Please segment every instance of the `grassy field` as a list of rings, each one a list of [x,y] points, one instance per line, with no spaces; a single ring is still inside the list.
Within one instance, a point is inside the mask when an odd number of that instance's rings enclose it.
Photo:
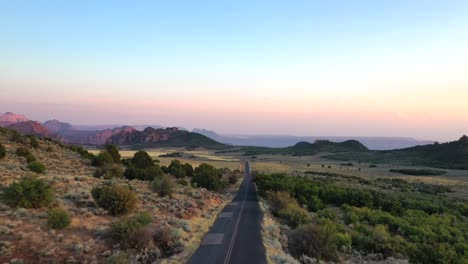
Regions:
[[[319,156],[308,156],[272,155],[260,155],[251,160],[252,169],[265,173],[276,173],[283,172],[292,175],[304,175],[304,172],[309,171],[328,173],[332,173],[344,175],[361,177],[365,179],[388,178],[397,178],[410,181],[427,183],[441,185],[449,187],[454,191],[447,195],[468,200],[468,171],[464,170],[442,170],[447,172],[443,175],[436,176],[430,175],[414,176],[410,175],[406,175],[394,172],[390,172],[391,169],[414,169],[423,170],[432,168],[417,166],[402,166],[398,164],[386,163],[382,164],[370,163],[353,163],[353,166],[346,166],[344,162],[336,161],[323,158]]]
[[[202,163],[208,163],[218,168],[228,168],[233,170],[242,168],[241,158],[233,155],[227,155],[215,154],[215,151],[211,150],[201,149],[191,150],[187,150],[183,148],[159,148],[155,149],[144,149],[152,158],[160,161],[160,166],[168,166],[172,160],[177,159],[184,163],[188,163],[193,166],[197,166]],[[120,153],[123,158],[131,158],[137,150],[121,150]],[[159,157],[162,155],[176,152],[181,153],[183,157]],[[94,154],[101,152],[97,149],[92,149],[88,151]]]

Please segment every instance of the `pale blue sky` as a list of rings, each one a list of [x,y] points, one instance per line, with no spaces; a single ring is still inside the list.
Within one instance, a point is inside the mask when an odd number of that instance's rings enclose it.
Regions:
[[[399,0],[395,1],[344,1],[0,1],[0,104],[0,111],[16,110],[40,119],[57,116],[74,123],[157,123],[210,128],[225,132],[287,133],[311,135],[406,135],[426,138],[451,139],[467,130],[468,117],[459,113],[468,111],[465,101],[459,95],[467,96],[468,44],[468,1]],[[340,118],[340,114],[351,112],[360,127]],[[285,115],[288,129],[274,123],[277,114]],[[320,123],[320,129],[311,122],[324,114],[332,121]],[[384,125],[375,126],[375,122],[387,122],[392,119],[393,132]],[[88,113],[93,110],[101,112],[91,120]],[[234,116],[225,121],[217,115]],[[84,111],[70,110],[70,104]],[[120,110],[114,108],[119,105],[125,106]],[[439,128],[443,122],[447,128]]]

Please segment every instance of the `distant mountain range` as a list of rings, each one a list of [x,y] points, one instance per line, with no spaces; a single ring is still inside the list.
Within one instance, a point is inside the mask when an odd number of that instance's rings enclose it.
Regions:
[[[202,129],[193,129],[192,131],[209,137],[222,143],[240,146],[255,146],[260,147],[281,148],[291,146],[299,142],[314,142],[318,140],[328,140],[334,142],[343,142],[349,140],[357,140],[371,150],[386,150],[407,148],[419,145],[431,144],[435,141],[425,141],[417,140],[412,138],[400,137],[350,137],[310,136],[306,137],[286,135],[221,135],[213,131]]]
[[[128,133],[135,135],[149,127],[153,129],[162,129],[163,127],[159,125],[134,125],[130,126],[120,125],[75,125],[57,120],[49,120],[43,123],[36,121],[32,121],[23,115],[8,112],[0,116],[0,126],[5,127],[11,126],[22,133],[27,134],[31,133],[43,136],[55,137],[69,143],[87,145],[100,145],[104,144],[113,136],[119,134],[119,140],[128,142],[122,134]],[[221,135],[213,131],[202,129],[194,129],[192,132],[205,136],[212,140],[226,145],[251,146],[281,148],[294,145],[298,142],[314,142],[318,140],[328,140],[334,142],[342,142],[350,140],[357,140],[370,149],[375,150],[381,150],[398,149],[412,147],[418,145],[431,144],[435,142],[431,141],[419,141],[411,138],[391,137],[304,137],[285,135]],[[178,130],[183,131],[187,129],[178,126]],[[162,137],[166,132],[158,130]],[[139,135],[134,138],[139,139],[141,135]],[[143,144],[139,141],[134,144]],[[157,145],[162,145],[159,140]],[[211,144],[206,140],[206,144]]]
[[[122,126],[118,127],[113,125],[107,126],[74,126],[68,123],[57,120],[49,120],[42,123],[30,120],[24,116],[8,112],[0,116],[0,126],[16,130],[23,134],[33,134],[43,137],[50,137],[58,139],[68,143],[84,145],[101,145],[109,143],[134,147],[183,147],[192,148],[201,147],[213,149],[222,149],[230,146],[218,142],[203,135],[187,131],[181,127],[163,128],[159,125],[151,126]]]

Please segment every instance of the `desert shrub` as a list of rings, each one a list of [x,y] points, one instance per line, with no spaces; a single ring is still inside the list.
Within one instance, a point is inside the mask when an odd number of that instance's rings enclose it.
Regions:
[[[14,130],[12,130],[11,133],[10,139],[12,142],[16,142],[21,143],[23,141],[23,137],[18,131]]]
[[[338,256],[337,251],[337,241],[336,237],[337,233],[332,225],[324,225],[320,226],[315,224],[301,225],[296,229],[291,231],[288,235],[288,248],[292,255],[298,257],[304,255],[315,258],[336,261]]]
[[[6,155],[6,149],[3,144],[0,143],[0,159],[3,159]]]
[[[184,168],[186,176],[191,177],[195,176],[194,175],[194,170],[192,165],[188,163],[186,163],[181,166]]]
[[[118,185],[111,186],[107,186],[97,187],[93,188],[91,192],[94,199],[99,206],[107,210],[110,214],[115,216],[125,214],[131,212],[135,207],[137,202],[137,198],[136,194],[127,187]]]
[[[32,134],[25,136],[29,139],[30,143],[30,146],[35,149],[39,148],[39,142],[36,136]]]
[[[12,207],[37,208],[47,206],[53,201],[54,197],[54,190],[46,181],[37,178],[33,176],[26,176],[21,178],[19,182],[15,182],[11,184],[5,188],[2,194],[2,200],[8,205]]]
[[[167,196],[171,197],[174,190],[174,184],[168,176],[162,176],[162,177],[154,179],[151,183],[151,187],[153,191],[158,193],[161,197]]]
[[[128,167],[125,171],[124,176],[128,179],[133,180],[131,179],[146,180],[150,181],[163,175],[163,171],[162,171],[160,166],[154,163],[154,162],[147,152],[143,151],[138,151],[131,160],[126,162]]]
[[[150,155],[147,152],[143,151],[139,151],[135,153],[131,161],[132,165],[138,168],[149,168],[153,166],[154,164],[154,162]]]
[[[101,151],[98,155],[95,156],[92,162],[92,165],[95,166],[102,166],[106,164],[109,164],[114,162],[113,158],[109,152],[105,151]]]
[[[47,167],[38,161],[34,161],[32,162],[31,162],[27,165],[28,169],[36,173],[42,174],[40,173],[45,173]]]
[[[290,196],[289,193],[285,192],[276,192],[270,191],[266,193],[266,198],[270,206],[271,210],[274,215],[278,215],[278,211],[285,209],[288,205],[297,203],[295,199]]]
[[[71,219],[68,213],[65,209],[61,208],[53,208],[55,209],[50,209],[48,212],[48,225],[50,228],[57,229],[62,229],[68,227],[71,223]]]
[[[104,147],[105,151],[106,151],[110,154],[112,158],[114,163],[120,163],[121,161],[121,156],[119,152],[119,150],[117,146],[113,144],[106,144]]]
[[[231,174],[228,178],[228,180],[229,184],[230,184],[232,185],[237,183],[238,179],[238,178],[235,174]]]
[[[100,178],[108,179],[117,178],[122,178],[124,173],[122,166],[119,164],[107,164],[97,168],[94,174],[95,177]]]
[[[311,222],[311,217],[307,210],[306,210],[295,203],[287,204],[286,208],[282,209],[278,212],[278,216],[286,221],[290,226],[295,227],[299,226],[300,225],[307,224]]]
[[[150,214],[146,212],[142,212],[136,216],[129,218],[125,219],[121,219],[111,224],[111,236],[114,241],[121,244],[123,248],[131,248],[144,247],[146,243],[141,243],[143,242],[143,238],[145,235],[141,232],[143,228],[152,222],[153,220]],[[150,233],[149,229],[148,231],[144,233]],[[147,243],[148,240],[149,239],[144,239]],[[150,238],[151,240],[151,233]]]
[[[81,146],[73,145],[68,145],[67,148],[74,152],[78,153],[82,158],[90,160],[94,162],[95,156],[95,155],[89,152]]]
[[[155,244],[161,251],[164,257],[171,256],[171,255],[179,253],[183,251],[184,247],[180,240],[180,236],[176,229],[172,229],[167,226],[159,226],[155,231],[153,238]]]
[[[196,186],[200,187],[205,188],[212,191],[219,191],[224,187],[222,182],[221,181],[221,176],[222,176],[216,168],[211,165],[204,163],[202,163],[195,169],[193,178],[191,179],[192,184],[196,184]]]
[[[130,259],[128,253],[122,251],[115,254],[114,254],[106,259],[105,264],[128,264],[130,263]]]
[[[125,178],[129,179],[130,180],[134,179],[150,181],[158,177],[162,176],[162,174],[163,174],[159,165],[154,165],[154,166],[147,168],[140,168],[134,167],[132,166],[127,168],[124,173]]]
[[[177,183],[184,186],[188,186],[188,181],[184,179],[179,179],[178,178]]]
[[[28,148],[26,147],[20,146],[22,147],[18,147],[16,151],[16,155],[20,157],[26,157],[32,155],[32,154]]]
[[[186,176],[186,172],[184,167],[182,165],[179,160],[172,160],[168,168],[170,174],[176,177],[177,178],[182,178]]]

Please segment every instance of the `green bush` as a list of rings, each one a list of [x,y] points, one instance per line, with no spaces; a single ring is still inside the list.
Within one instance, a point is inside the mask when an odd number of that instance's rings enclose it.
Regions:
[[[91,192],[94,199],[99,206],[107,210],[113,216],[126,214],[130,212],[135,208],[137,201],[137,197],[135,193],[125,186],[114,185],[110,186],[97,187],[93,188]]]
[[[23,137],[18,131],[14,130],[12,130],[11,133],[10,139],[12,142],[16,142],[21,143],[23,141]]]
[[[97,168],[94,174],[95,177],[100,178],[108,179],[117,178],[122,178],[124,173],[122,166],[119,164],[106,164],[102,166]]]
[[[43,174],[41,173],[45,173],[46,169],[46,166],[41,163],[37,161],[32,161],[34,162],[31,162],[27,165],[28,169],[36,173]]]
[[[115,242],[121,244],[123,248],[135,248],[143,246],[143,247],[146,245],[142,245],[141,233],[142,229],[153,221],[153,219],[150,214],[146,212],[142,212],[136,216],[129,218],[119,220],[111,224],[111,236]]]
[[[95,166],[102,166],[108,164],[110,164],[114,162],[113,158],[109,152],[105,151],[101,151],[98,155],[95,156],[92,162],[92,165]]]
[[[266,194],[266,198],[269,203],[271,210],[274,215],[278,215],[278,211],[285,209],[288,205],[297,203],[295,199],[291,197],[289,193],[280,191],[278,192],[268,191]]]
[[[205,188],[212,191],[219,191],[224,188],[223,184],[221,181],[221,176],[222,176],[218,170],[214,167],[211,165],[205,163],[201,163],[195,170],[194,175],[191,181],[192,184],[196,184],[196,186],[200,187]]]
[[[16,151],[16,155],[20,157],[26,157],[32,155],[32,154],[28,148],[26,147],[18,147]]]
[[[286,221],[289,225],[293,227],[297,227],[297,226],[310,223],[312,219],[308,211],[303,208],[301,208],[297,203],[293,203],[288,205],[283,209],[278,212],[278,216]]]
[[[68,145],[68,147],[67,148],[74,152],[78,153],[82,158],[90,160],[94,162],[95,156],[95,155],[89,152],[81,146],[73,145]]]
[[[189,184],[187,180],[183,179],[179,179],[178,178],[177,183],[184,186],[188,186],[188,184]]]
[[[149,168],[155,165],[153,160],[149,154],[147,152],[143,151],[139,151],[135,153],[131,161],[131,164],[135,167],[145,169],[145,168]]]
[[[35,149],[39,148],[39,142],[36,136],[32,134],[26,136],[30,141],[30,146]]]
[[[167,169],[168,172],[166,173],[169,173],[177,178],[182,178],[186,176],[192,177],[194,174],[194,170],[191,164],[187,163],[183,164],[178,160],[172,160],[168,168]]]
[[[230,184],[232,185],[237,183],[238,179],[238,178],[235,174],[231,174],[228,178],[228,180],[229,184]]]
[[[3,144],[0,143],[0,159],[3,159],[6,155],[6,149]]]
[[[121,251],[115,254],[114,254],[105,260],[105,264],[127,264],[131,263],[130,260],[128,253]]]
[[[150,181],[154,179],[163,175],[163,171],[162,171],[160,166],[154,163],[154,162],[146,151],[138,151],[130,161],[126,161],[128,168],[126,169],[124,174],[125,178],[132,180],[132,179],[145,180]]]
[[[173,193],[174,189],[174,184],[168,176],[162,176],[161,178],[157,178],[152,181],[151,183],[151,187],[153,191],[158,193],[161,197],[167,196],[171,197]]]
[[[2,200],[8,205],[12,207],[37,208],[47,206],[53,201],[54,197],[54,190],[46,181],[37,178],[33,176],[26,176],[21,178],[19,182],[15,182],[11,184],[5,188],[2,194]]]
[[[50,209],[48,212],[48,225],[50,228],[57,229],[62,229],[68,227],[71,223],[71,219],[68,213],[65,209],[61,208],[53,208],[55,209]]]
[[[305,255],[313,258],[337,261],[338,259],[336,232],[332,225],[326,225],[320,226],[315,224],[301,225],[298,228],[291,231],[288,236],[288,248],[292,255],[298,257]]]
[[[110,154],[112,158],[114,163],[120,163],[121,161],[121,156],[119,152],[119,150],[117,146],[113,144],[107,144],[103,146],[105,150],[106,151]]]

